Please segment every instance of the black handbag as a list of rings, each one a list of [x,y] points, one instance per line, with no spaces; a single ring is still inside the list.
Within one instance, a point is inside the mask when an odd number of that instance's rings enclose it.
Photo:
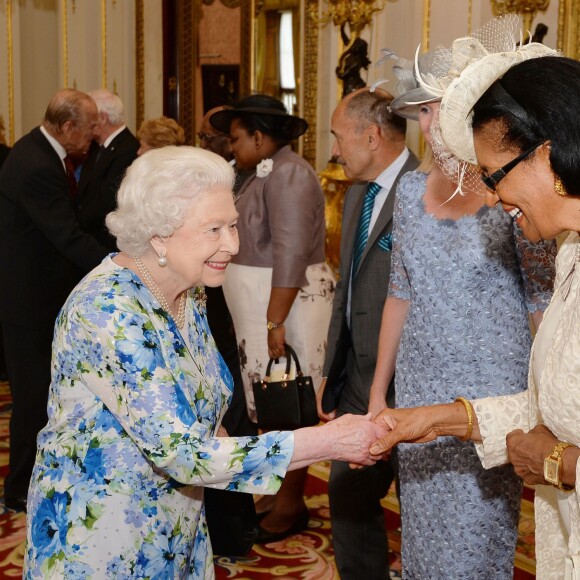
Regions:
[[[253,383],[253,389],[258,426],[264,430],[289,430],[316,425],[319,423],[316,405],[316,398],[312,378],[303,375],[296,353],[287,343],[285,349],[286,366],[283,378],[279,381],[270,381],[272,366],[277,359],[269,359],[264,379]],[[294,361],[296,370],[294,379],[290,379],[292,358]]]

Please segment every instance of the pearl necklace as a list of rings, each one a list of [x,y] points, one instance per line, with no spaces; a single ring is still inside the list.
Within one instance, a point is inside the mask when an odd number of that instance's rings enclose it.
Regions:
[[[178,309],[177,317],[174,316],[164,295],[151,275],[149,271],[139,257],[132,257],[135,263],[141,277],[148,287],[161,306],[175,321],[178,327],[183,328],[185,321],[186,292],[181,293]]]

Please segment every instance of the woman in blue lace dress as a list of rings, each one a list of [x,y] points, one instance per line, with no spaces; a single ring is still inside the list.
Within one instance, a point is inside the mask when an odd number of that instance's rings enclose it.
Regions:
[[[332,424],[289,432],[271,432],[259,437],[229,437],[218,429],[232,393],[232,379],[209,331],[201,285],[216,286],[222,283],[231,256],[238,251],[237,216],[232,197],[233,171],[227,162],[213,153],[188,147],[164,147],[141,157],[130,167],[118,193],[118,209],[106,218],[122,252],[110,255],[75,287],[58,317],[55,330],[47,426],[39,434],[37,456],[28,496],[27,539],[24,567],[25,578],[214,578],[214,572],[203,507],[203,486],[269,495],[277,491],[288,469],[298,469],[320,459],[340,459],[372,464],[368,451],[375,429],[369,418],[348,416],[341,426]]]
[[[499,207],[487,208],[483,193],[469,192],[454,195],[456,186],[430,157],[431,161],[403,177],[398,187],[394,221],[390,288],[383,315],[377,366],[370,395],[370,409],[375,416],[385,405],[385,391],[395,369],[396,407],[411,407],[451,402],[459,395],[474,398],[516,393],[525,390],[531,341],[528,314],[537,326],[551,296],[556,248],[554,242],[529,243],[511,217]],[[398,451],[402,531],[402,560],[404,577],[416,580],[432,580],[452,578],[508,580],[512,577],[522,483],[510,465],[484,471],[472,443],[447,436],[423,445],[399,444]],[[426,141],[431,144],[431,133],[439,108],[436,96],[416,94],[424,89],[415,89],[414,95],[404,94],[391,105],[401,115],[417,119]],[[407,103],[430,100],[414,106]]]

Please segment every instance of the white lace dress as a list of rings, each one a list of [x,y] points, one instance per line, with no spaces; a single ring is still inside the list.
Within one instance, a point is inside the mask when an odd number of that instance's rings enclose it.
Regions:
[[[476,448],[484,467],[489,468],[507,462],[506,434],[517,428],[527,431],[542,422],[559,438],[580,447],[580,238],[577,233],[571,233],[560,249],[556,264],[557,271],[553,298],[546,312],[532,350],[529,377],[528,390],[517,395],[484,399],[473,402],[483,440]],[[579,486],[571,493],[562,492],[551,486],[537,485],[535,500],[537,578],[541,580],[580,579],[580,519]],[[577,481],[580,481],[580,473],[577,469]]]

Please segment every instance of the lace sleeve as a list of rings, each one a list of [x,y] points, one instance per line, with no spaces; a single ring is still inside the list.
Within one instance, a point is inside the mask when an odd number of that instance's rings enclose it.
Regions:
[[[526,305],[529,312],[544,311],[547,307],[553,293],[555,272],[555,259],[557,251],[557,245],[554,239],[533,243],[527,240],[518,226],[514,223],[514,240],[525,290]]]
[[[492,397],[471,401],[478,420],[479,428],[482,439],[482,443],[475,444],[476,450],[484,468],[489,468],[508,463],[506,440],[506,435],[517,428],[528,432],[530,427],[529,402],[529,391],[524,391],[515,395]]]
[[[393,241],[391,259],[391,269],[388,295],[401,299],[410,300],[411,296],[409,278],[403,262],[402,251],[402,246],[405,235],[405,229],[404,204],[401,193],[401,184],[405,178],[404,176],[397,189],[395,207],[393,218]]]

